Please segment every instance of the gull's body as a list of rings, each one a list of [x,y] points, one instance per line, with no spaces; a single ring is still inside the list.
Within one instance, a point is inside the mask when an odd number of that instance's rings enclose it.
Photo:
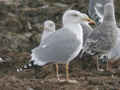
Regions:
[[[44,39],[44,43],[43,41],[40,46],[36,52],[35,54],[37,59],[38,60],[34,60],[34,64],[38,64],[38,65],[42,66],[49,63],[62,64],[69,63],[73,58],[77,56],[77,55],[81,49],[83,44],[83,37],[82,28],[79,23],[77,24],[72,23],[66,24],[66,21],[63,26],[64,27],[60,29],[55,32],[53,32],[55,33],[48,36],[48,37]]]
[[[104,10],[104,18],[102,23],[94,29],[94,30],[89,36],[85,44],[84,51],[89,54],[91,55],[95,55],[100,56],[98,55],[103,55],[110,52],[112,48],[113,49],[115,47],[117,40],[117,32],[118,30],[115,19],[114,12],[113,4],[111,3],[109,3],[105,5]],[[112,0],[110,1],[113,2]],[[99,69],[98,67],[97,69]]]
[[[80,35],[80,33],[70,31],[70,30],[65,28],[61,28],[61,29],[55,32],[53,32],[55,33],[47,37],[37,51],[36,54],[36,55],[38,59],[37,61],[39,62],[35,62],[33,63],[37,64],[41,66],[44,65],[48,63],[54,63],[63,64],[68,63],[78,54],[82,47],[82,38],[83,37],[79,37],[79,35],[81,36],[82,36],[82,34]],[[79,26],[82,29],[80,26],[81,25],[74,25],[76,26],[76,30],[79,30]],[[74,51],[76,53],[75,56],[73,55]],[[77,36],[76,34],[78,34]],[[78,49],[78,53],[77,51]]]

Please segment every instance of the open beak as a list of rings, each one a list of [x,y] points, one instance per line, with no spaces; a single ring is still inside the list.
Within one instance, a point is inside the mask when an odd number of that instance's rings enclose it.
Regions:
[[[96,23],[96,22],[89,18],[86,18],[88,19],[84,19],[88,22],[90,23],[88,24],[95,25]]]

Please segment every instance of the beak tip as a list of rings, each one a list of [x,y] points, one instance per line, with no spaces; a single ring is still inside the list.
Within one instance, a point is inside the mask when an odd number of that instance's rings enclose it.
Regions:
[[[89,18],[88,17],[89,24],[94,25],[97,23],[93,20]]]
[[[95,25],[97,24],[95,22],[91,22],[88,24]]]
[[[89,24],[94,25],[96,24],[96,22],[92,20],[91,21],[90,19]]]

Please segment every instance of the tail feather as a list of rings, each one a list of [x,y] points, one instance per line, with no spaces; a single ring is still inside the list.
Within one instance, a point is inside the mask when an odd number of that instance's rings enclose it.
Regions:
[[[46,62],[42,60],[41,61],[39,57],[38,59],[36,55],[35,54],[35,50],[34,52],[35,49],[32,50],[31,59],[29,63],[19,67],[18,69],[17,67],[17,72],[20,72],[24,70],[24,69],[28,69],[33,68],[37,66],[41,67],[47,64],[49,62]]]

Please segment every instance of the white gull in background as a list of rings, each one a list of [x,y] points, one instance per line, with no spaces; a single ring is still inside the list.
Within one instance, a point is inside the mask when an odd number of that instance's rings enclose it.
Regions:
[[[36,53],[38,49],[43,42],[44,42],[45,38],[47,38],[47,37],[55,32],[55,23],[54,22],[50,20],[46,20],[44,23],[44,30],[41,37],[40,45],[37,47],[33,49],[32,50],[32,55],[31,53],[32,59],[32,61],[35,57],[35,51]],[[46,45],[42,46],[45,47],[45,46]]]
[[[36,60],[36,53],[38,50],[41,44],[44,42],[45,38],[47,38],[47,37],[55,32],[55,23],[54,22],[50,20],[46,20],[44,23],[44,28],[41,38],[40,45],[36,47],[31,50],[32,52],[31,57],[32,57],[29,63],[24,65],[24,66],[19,67],[21,68],[17,68],[17,72],[24,71],[22,70],[33,66],[33,64],[31,60]],[[43,47],[45,47],[44,45]]]
[[[46,38],[51,34],[55,32],[55,23],[53,22],[54,21],[48,20],[44,22],[44,30],[42,35],[41,40],[42,41]]]

